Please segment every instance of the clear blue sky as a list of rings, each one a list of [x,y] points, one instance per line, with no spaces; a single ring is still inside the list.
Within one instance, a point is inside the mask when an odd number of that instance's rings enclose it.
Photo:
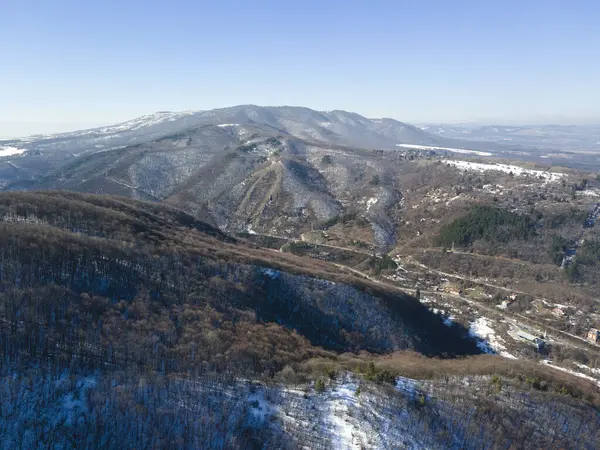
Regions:
[[[119,121],[159,110],[207,109],[249,103],[263,105],[302,105],[317,109],[345,109],[373,117],[388,116],[411,122],[439,121],[524,122],[600,122],[600,1],[563,0],[476,1],[278,0],[171,0],[0,0],[0,136],[25,127],[29,132]]]

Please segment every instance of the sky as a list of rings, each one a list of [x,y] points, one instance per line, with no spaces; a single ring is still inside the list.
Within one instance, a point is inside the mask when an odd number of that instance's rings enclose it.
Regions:
[[[600,5],[599,1],[507,0],[502,1],[302,0],[210,0],[113,0],[93,1],[71,0],[0,0],[0,137],[69,130],[118,122],[157,111],[201,110],[244,104],[306,106],[318,110],[343,109],[371,117],[392,117],[406,122],[557,123],[600,123]]]

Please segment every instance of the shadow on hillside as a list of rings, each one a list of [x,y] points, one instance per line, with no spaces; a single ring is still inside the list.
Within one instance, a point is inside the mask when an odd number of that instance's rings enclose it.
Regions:
[[[262,293],[257,292],[248,299],[260,319],[267,322],[276,322],[294,330],[308,339],[314,345],[338,352],[366,350],[377,353],[410,349],[428,356],[447,357],[481,354],[481,350],[469,336],[466,328],[457,323],[450,327],[445,325],[441,317],[433,313],[412,296],[378,292],[371,295],[350,286],[302,276],[298,276],[263,268],[254,283],[263,289]]]

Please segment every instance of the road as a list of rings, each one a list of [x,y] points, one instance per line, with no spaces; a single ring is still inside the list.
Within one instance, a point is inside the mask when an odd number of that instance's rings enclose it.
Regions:
[[[302,239],[292,238],[284,236],[275,235],[262,233],[252,232],[251,235],[280,239],[285,240],[288,242],[297,243],[303,243],[310,244],[315,246],[328,248],[341,250],[373,257],[374,255],[372,252],[368,252],[363,250],[351,248],[332,245],[326,244],[319,244],[308,241]]]
[[[529,329],[539,334],[549,333],[553,340],[564,345],[573,346],[578,348],[599,350],[600,346],[574,334],[553,327],[544,323],[540,323],[530,318],[517,313],[509,313],[500,310],[494,306],[489,306],[479,301],[466,297],[449,293],[420,289],[421,294],[439,296],[465,302],[489,315],[503,319],[515,327]],[[516,294],[531,295],[522,291],[493,284],[480,279],[440,271],[429,267],[415,260],[411,256],[404,260],[432,273],[447,277],[463,280]],[[368,280],[392,290],[415,295],[416,289],[402,287],[387,281],[383,281],[357,269],[337,263],[332,263],[338,268],[347,270]],[[372,256],[372,254],[355,249],[321,244],[313,244],[323,247],[327,247]],[[281,236],[261,234],[256,235],[282,239],[291,242],[304,242],[297,239]],[[404,267],[405,272],[415,275],[422,275],[422,273],[408,270]],[[533,297],[537,300],[549,301],[545,299]]]

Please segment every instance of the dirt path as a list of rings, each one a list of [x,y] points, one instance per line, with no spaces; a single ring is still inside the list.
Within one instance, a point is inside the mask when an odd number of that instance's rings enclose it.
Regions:
[[[300,239],[277,235],[263,233],[253,232],[252,234],[256,236],[260,236],[264,237],[280,239],[285,240],[289,242],[296,243],[304,243],[316,246],[340,250],[358,254],[372,257],[374,253],[366,251],[353,248],[344,247],[327,244],[320,244],[306,241],[301,238]]]
[[[138,186],[134,186],[121,181],[115,179],[110,177],[107,177],[106,179],[115,183],[131,189],[138,190],[139,190],[139,188]]]

